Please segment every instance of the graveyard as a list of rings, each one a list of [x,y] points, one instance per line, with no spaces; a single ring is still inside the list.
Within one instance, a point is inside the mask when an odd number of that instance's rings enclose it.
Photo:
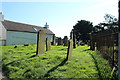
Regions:
[[[86,79],[90,78],[93,79],[97,79],[112,78],[115,73],[111,75],[112,68],[110,66],[108,62],[108,61],[101,57],[102,56],[95,51],[88,50],[91,48],[88,45],[80,46],[77,47],[72,50],[71,58],[68,60],[66,60],[67,55],[67,51],[68,47],[66,46],[61,45],[57,46],[51,46],[51,49],[47,51],[42,55],[40,56],[36,56],[36,50],[37,46],[36,44],[32,44],[27,46],[22,45],[18,45],[2,46],[2,59],[3,63],[2,64],[3,71],[9,80],[10,79],[18,79],[16,78],[25,79],[43,79],[54,78],[56,79],[61,78],[78,79],[78,78],[82,79]],[[46,46],[45,49],[46,51]],[[15,47],[16,46],[18,47]]]

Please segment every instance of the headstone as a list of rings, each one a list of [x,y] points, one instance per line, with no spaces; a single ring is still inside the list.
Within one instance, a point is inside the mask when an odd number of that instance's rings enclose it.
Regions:
[[[56,45],[56,42],[55,35],[54,33],[53,38],[52,45]]]
[[[73,40],[73,29],[70,33],[70,39]]]
[[[65,35],[63,40],[64,46],[68,46],[68,37],[66,36]]]
[[[68,48],[67,52],[67,56],[66,59],[69,60],[71,59],[72,52],[73,46],[73,40],[69,40]]]
[[[37,50],[36,55],[39,56],[45,53],[45,32],[42,30],[38,32],[37,41]]]
[[[93,38],[92,34],[90,34],[90,50],[95,50],[95,42]],[[95,36],[94,35],[94,37],[95,37]]]
[[[76,44],[77,40],[76,39],[76,35],[73,29],[73,48],[76,48]]]
[[[58,39],[58,45],[62,45],[62,40],[60,36]]]
[[[78,41],[77,44],[77,46],[80,46],[80,41]]]
[[[51,49],[51,45],[50,38],[46,38],[46,51],[49,51]]]

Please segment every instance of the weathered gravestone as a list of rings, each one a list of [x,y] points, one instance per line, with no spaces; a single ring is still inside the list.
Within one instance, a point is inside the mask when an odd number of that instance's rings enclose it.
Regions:
[[[70,33],[70,39],[73,40],[73,29]]]
[[[70,39],[74,40],[73,41],[73,48],[76,48],[76,41],[77,43],[75,31],[74,32],[73,28],[70,34]]]
[[[78,41],[77,44],[77,46],[80,46],[80,41]]]
[[[71,59],[72,52],[73,46],[73,40],[69,40],[68,46],[67,55],[66,59],[69,60]]]
[[[93,38],[93,36],[94,35],[90,34],[90,50],[95,50],[95,42]]]
[[[46,51],[50,50],[51,48],[51,43],[50,38],[46,38]]]
[[[65,35],[63,40],[64,46],[68,46],[68,37],[66,36]]]
[[[38,32],[37,39],[37,50],[36,54],[37,56],[41,55],[45,53],[45,37],[46,33],[42,30]]]
[[[62,40],[60,36],[58,39],[58,45],[62,45]]]
[[[77,43],[76,36],[76,35],[73,31],[73,48],[76,48],[76,41]]]
[[[56,45],[56,38],[54,33],[53,38],[52,45]]]

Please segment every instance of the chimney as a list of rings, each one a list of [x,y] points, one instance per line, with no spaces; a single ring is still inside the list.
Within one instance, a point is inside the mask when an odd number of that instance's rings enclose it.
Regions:
[[[0,22],[4,21],[4,14],[3,16],[2,12],[0,12]]]

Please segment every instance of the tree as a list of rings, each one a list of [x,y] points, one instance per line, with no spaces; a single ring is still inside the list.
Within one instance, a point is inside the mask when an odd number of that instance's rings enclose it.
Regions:
[[[107,29],[112,29],[118,27],[118,21],[116,17],[110,14],[106,14],[104,17],[105,19],[105,23],[103,25],[107,27]]]
[[[73,26],[73,29],[76,35],[77,41],[82,40],[85,42],[87,40],[89,40],[89,33],[92,33],[94,29],[93,26],[92,22],[84,20],[80,20],[82,21],[77,21],[79,22],[74,25],[76,26]]]
[[[100,23],[94,27],[98,30],[96,31],[101,31],[107,29],[113,29],[117,27],[118,27],[118,21],[116,17],[110,14],[105,14],[104,19],[105,17],[105,21],[102,23]]]
[[[110,24],[110,23],[117,22],[118,21],[116,17],[110,14],[105,14],[105,16],[104,17],[106,22]]]

